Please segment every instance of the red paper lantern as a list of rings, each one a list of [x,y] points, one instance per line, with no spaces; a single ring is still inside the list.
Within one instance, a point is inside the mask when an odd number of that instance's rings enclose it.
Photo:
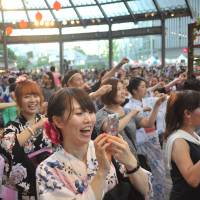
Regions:
[[[5,30],[5,34],[9,36],[10,35],[11,35],[13,31],[13,27],[11,26],[7,26]]]
[[[60,2],[56,1],[55,1],[53,5],[53,7],[56,11],[60,10],[61,6]]]
[[[23,29],[27,28],[28,24],[26,21],[22,20],[19,22],[19,26],[22,30]]]
[[[42,19],[42,14],[38,11],[35,16],[36,20],[40,22]]]
[[[184,53],[188,53],[188,48],[183,48],[182,51]]]

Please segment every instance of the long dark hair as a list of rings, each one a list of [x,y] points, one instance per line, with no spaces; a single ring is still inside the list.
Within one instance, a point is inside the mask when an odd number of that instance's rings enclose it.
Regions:
[[[188,90],[186,90],[184,91],[175,92],[171,94],[169,99],[168,100],[166,114],[165,120],[166,122],[165,139],[172,134],[175,130],[179,129],[183,126],[184,120],[184,110],[193,111],[199,107],[200,107],[200,93],[196,91]]]

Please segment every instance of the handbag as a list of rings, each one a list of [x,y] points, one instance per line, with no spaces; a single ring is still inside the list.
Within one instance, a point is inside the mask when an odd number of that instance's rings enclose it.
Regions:
[[[47,158],[52,154],[52,149],[47,147],[45,147],[43,148],[38,150],[27,155],[30,160],[31,160],[35,167],[37,167],[40,163],[41,162]]]
[[[144,196],[137,190],[134,187],[129,180],[129,178],[127,177],[123,177],[119,170],[120,167],[118,163],[112,157],[112,162],[115,167],[118,180],[119,183],[112,189],[105,194],[103,200],[145,200]]]

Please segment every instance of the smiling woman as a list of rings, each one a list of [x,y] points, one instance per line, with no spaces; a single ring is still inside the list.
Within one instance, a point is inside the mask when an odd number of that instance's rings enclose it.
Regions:
[[[58,145],[58,150],[39,165],[36,171],[38,199],[43,200],[65,199],[88,200],[102,200],[105,193],[115,187],[118,182],[116,174],[115,168],[111,162],[111,158],[114,154],[117,160],[119,161],[124,173],[127,173],[131,183],[133,185],[144,195],[147,195],[149,191],[148,177],[148,173],[144,172],[137,163],[137,161],[129,149],[128,145],[122,138],[105,134],[100,135],[93,141],[91,140],[91,136],[96,119],[94,105],[87,93],[80,89],[76,88],[66,88],[58,91],[52,95],[49,101],[47,114],[48,116],[48,121],[46,124],[46,132],[53,143]]]
[[[20,114],[18,118],[14,121],[10,122],[4,130],[2,139],[0,144],[4,151],[9,164],[9,168],[6,168],[7,181],[9,185],[15,188],[18,192],[18,199],[22,199],[27,198],[36,199],[35,178],[35,165],[41,161],[49,155],[45,153],[34,158],[34,162],[31,160],[29,155],[35,153],[35,152],[51,145],[50,141],[43,134],[43,125],[46,119],[39,114],[40,107],[43,101],[43,97],[40,89],[36,82],[23,78],[18,81],[15,91],[16,101],[18,106],[20,110]]]

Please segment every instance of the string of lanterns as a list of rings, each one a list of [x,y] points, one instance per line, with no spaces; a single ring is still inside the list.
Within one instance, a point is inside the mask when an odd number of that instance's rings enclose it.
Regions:
[[[12,34],[13,30],[13,29],[12,25],[7,25],[9,26],[5,27],[5,34],[6,36],[10,36]],[[37,11],[37,13],[35,15],[35,19],[37,23],[40,23],[42,20],[43,16],[41,12]],[[21,20],[19,23],[19,28],[24,29],[28,27],[28,22],[24,20]],[[59,11],[61,8],[61,4],[60,2],[56,0],[53,4],[53,9],[56,9],[54,10]]]

